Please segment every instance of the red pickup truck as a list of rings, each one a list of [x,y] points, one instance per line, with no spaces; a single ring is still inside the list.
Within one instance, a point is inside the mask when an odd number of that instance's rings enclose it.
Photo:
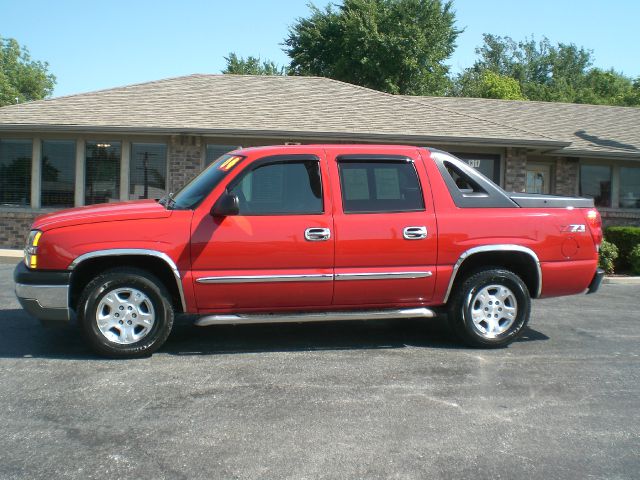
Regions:
[[[452,328],[465,343],[478,347],[499,347],[511,343],[521,332],[530,317],[530,299],[597,291],[604,274],[597,266],[602,233],[600,216],[589,199],[506,192],[471,167],[448,153],[432,149],[404,146],[354,145],[299,145],[239,149],[221,157],[177,193],[160,199],[97,205],[60,211],[37,218],[29,234],[24,259],[15,269],[16,293],[24,309],[44,322],[68,322],[75,317],[91,346],[100,354],[117,357],[150,355],[168,338],[176,313],[196,314],[196,325],[429,317],[446,311]]]

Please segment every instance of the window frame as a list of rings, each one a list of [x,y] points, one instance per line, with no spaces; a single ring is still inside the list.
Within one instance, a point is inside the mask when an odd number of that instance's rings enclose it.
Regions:
[[[345,215],[370,214],[407,213],[424,212],[428,211],[425,199],[424,190],[416,164],[412,158],[402,155],[364,154],[347,154],[345,155],[339,155],[336,159],[339,181],[342,210]],[[419,197],[422,204],[422,208],[414,209],[405,209],[399,210],[395,209],[385,210],[359,210],[357,211],[347,210],[345,204],[345,194],[341,164],[347,164],[350,163],[360,163],[367,164],[384,163],[407,164],[411,165],[416,178],[419,190]]]
[[[272,155],[260,158],[251,162],[230,181],[225,187],[225,191],[229,192],[244,180],[245,177],[255,170],[273,164],[300,163],[307,161],[312,161],[317,163],[320,183],[320,190],[321,212],[316,212],[262,213],[239,213],[238,216],[246,217],[261,216],[259,217],[270,216],[305,216],[316,215],[320,216],[326,214],[325,190],[323,182],[323,178],[321,160],[317,155],[309,154],[289,154],[287,155]]]
[[[36,141],[33,137],[25,138],[20,138],[8,137],[6,138],[0,138],[0,142],[5,143],[9,143],[13,142],[27,144],[29,145],[28,151],[29,155],[28,182],[26,182],[27,187],[26,192],[27,201],[24,203],[0,203],[0,208],[17,209],[32,209],[34,201],[33,190],[33,181],[34,183],[33,169],[34,161],[33,152]]]

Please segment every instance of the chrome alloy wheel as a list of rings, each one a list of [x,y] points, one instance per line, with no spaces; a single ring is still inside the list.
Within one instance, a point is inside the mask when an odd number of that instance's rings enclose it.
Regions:
[[[138,289],[125,287],[115,289],[109,292],[101,299],[96,311],[96,320],[99,331],[111,342],[124,345],[131,344],[139,341],[149,334],[155,322],[155,314],[152,302],[148,296]]]
[[[474,327],[481,335],[487,338],[494,338],[508,330],[512,325],[516,319],[518,311],[518,307],[516,298],[513,292],[508,288],[503,285],[489,285],[478,291],[469,301],[470,312]]]

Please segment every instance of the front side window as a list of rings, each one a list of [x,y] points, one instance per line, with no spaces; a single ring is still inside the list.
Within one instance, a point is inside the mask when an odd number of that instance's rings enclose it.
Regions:
[[[322,189],[319,163],[316,159],[289,161],[276,161],[254,167],[230,187],[229,191],[239,197],[240,215],[276,215],[299,214],[319,214],[323,212]]]
[[[120,170],[121,148],[120,142],[86,142],[86,149],[85,180],[85,205],[117,201],[120,197]]]
[[[339,162],[343,207],[345,213],[363,213],[421,211],[425,209],[424,202],[417,173],[412,162],[406,161],[381,161],[350,160]]]
[[[0,140],[0,205],[19,206],[30,206],[32,144],[31,140]]]
[[[640,208],[640,167],[620,167],[620,192],[619,205],[623,208]]]
[[[584,164],[580,166],[580,195],[586,197],[594,199],[595,206],[604,207],[611,207],[611,167],[602,165],[592,165]]]
[[[166,186],[167,162],[167,149],[165,144],[141,144],[133,143],[131,149],[130,174],[129,199],[137,199],[160,198],[165,194]]]
[[[41,185],[41,206],[47,208],[65,208],[74,206],[76,142],[63,140],[48,140],[42,142]]]

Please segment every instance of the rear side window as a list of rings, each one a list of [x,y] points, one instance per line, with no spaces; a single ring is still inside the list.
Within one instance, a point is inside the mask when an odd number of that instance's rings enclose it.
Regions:
[[[342,195],[344,213],[369,213],[390,212],[421,211],[425,209],[422,192],[414,164],[407,160],[395,161],[377,160],[373,161],[365,160],[340,160],[339,166]]]
[[[244,175],[229,189],[230,193],[237,195],[239,200],[240,215],[272,215],[303,214],[323,214],[322,190],[319,161],[310,160],[276,161],[257,166]]]

